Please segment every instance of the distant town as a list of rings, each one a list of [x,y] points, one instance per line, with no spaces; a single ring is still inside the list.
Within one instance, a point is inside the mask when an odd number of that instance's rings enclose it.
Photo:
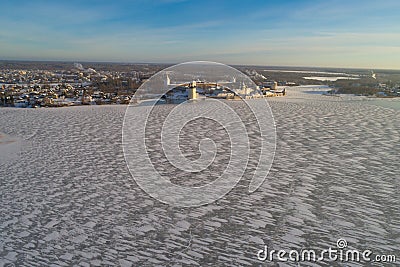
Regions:
[[[57,107],[83,105],[128,104],[132,96],[141,85],[153,75],[159,71],[169,66],[164,64],[134,64],[112,63],[87,63],[57,62],[22,62],[0,61],[0,106],[7,107],[35,108],[40,107]],[[257,85],[264,97],[279,96],[284,96],[287,92],[286,88],[292,86],[314,84],[329,85],[332,89],[330,94],[346,93],[379,97],[400,97],[400,72],[392,71],[348,70],[327,70],[312,68],[271,68],[256,66],[234,66],[250,77]],[[204,87],[204,83],[195,93],[214,97],[227,98],[233,98],[236,96],[222,90],[218,85]],[[194,98],[193,91],[185,90],[194,86],[189,85],[177,87],[172,93],[166,95],[167,98],[186,97]]]
[[[131,96],[143,81],[147,79],[159,69],[157,68],[150,70],[144,66],[129,71],[125,71],[121,68],[95,69],[91,67],[84,67],[79,63],[62,63],[58,64],[52,63],[7,63],[2,64],[0,71],[0,84],[1,88],[0,97],[2,106],[27,107],[55,107],[77,105],[100,104],[125,104],[129,103]]]

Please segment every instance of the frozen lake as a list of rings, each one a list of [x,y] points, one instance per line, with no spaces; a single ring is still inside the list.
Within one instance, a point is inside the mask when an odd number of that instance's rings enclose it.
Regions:
[[[346,80],[356,80],[360,78],[345,76],[329,76],[325,77],[317,76],[312,76],[310,77],[303,77],[304,79],[309,80],[325,81],[329,81]]]
[[[304,93],[311,88],[289,88],[287,96],[268,99],[275,118],[277,130],[277,147],[275,160],[270,173],[263,185],[254,194],[248,194],[248,173],[236,188],[215,203],[195,208],[175,208],[154,200],[138,187],[128,171],[122,150],[121,131],[126,106],[87,106],[52,109],[24,109],[0,108],[0,133],[15,141],[11,149],[9,142],[0,142],[0,208],[0,266],[7,264],[31,266],[90,266],[118,265],[125,266],[258,266],[257,252],[267,244],[271,249],[335,248],[338,238],[346,238],[350,248],[362,250],[369,249],[378,254],[397,254],[400,246],[400,146],[400,110],[367,104],[356,97],[333,97]],[[174,183],[189,185],[206,181],[220,172],[225,163],[227,150],[221,149],[222,155],[203,177],[204,181],[193,180],[190,176],[178,173],[160,163],[158,171],[175,175]],[[207,133],[225,148],[226,133],[217,125],[204,121],[190,126],[187,136],[199,129]],[[161,158],[155,134],[149,142],[155,158]],[[160,105],[154,112],[164,115],[173,105]],[[322,262],[317,265],[336,266],[331,262]],[[350,267],[364,264],[349,263]],[[157,116],[152,123],[157,124]]]

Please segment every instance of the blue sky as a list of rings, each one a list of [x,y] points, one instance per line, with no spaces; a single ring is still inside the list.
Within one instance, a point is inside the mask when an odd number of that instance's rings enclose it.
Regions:
[[[338,0],[328,1],[295,1],[251,0],[247,1],[225,0],[204,0],[194,1],[184,0],[80,1],[38,1],[2,0],[0,4],[0,59],[59,60],[84,61],[141,62],[162,62],[173,63],[196,60],[208,60],[231,64],[349,67],[400,69],[400,1],[395,0],[377,1]]]

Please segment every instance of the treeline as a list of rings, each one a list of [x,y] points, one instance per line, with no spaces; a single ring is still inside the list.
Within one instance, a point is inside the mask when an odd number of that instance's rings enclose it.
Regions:
[[[338,88],[337,93],[344,94],[348,94],[365,95],[374,95],[380,91],[380,90],[375,88],[369,87],[356,87],[352,86],[350,87]]]
[[[373,95],[379,92],[380,91],[377,87],[377,82],[376,80],[371,78],[364,77],[358,80],[339,80],[334,83],[334,87],[337,88],[337,92],[339,93],[346,94],[369,95]]]

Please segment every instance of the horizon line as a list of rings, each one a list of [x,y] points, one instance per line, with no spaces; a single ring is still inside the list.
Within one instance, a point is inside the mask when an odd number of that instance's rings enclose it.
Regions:
[[[1,59],[0,57],[0,62],[47,62],[70,63],[92,63],[115,64],[143,64],[166,65],[171,66],[187,62],[196,61],[200,60],[191,60],[179,62],[157,62],[123,61],[108,61],[96,60],[92,61],[88,60],[75,60],[67,59],[63,60],[53,59]],[[316,68],[321,69],[325,68],[330,69],[338,69],[361,70],[377,70],[396,71],[400,71],[400,69],[388,68],[381,68],[359,67],[350,67],[352,66],[347,67],[327,66],[315,66],[293,65],[271,65],[249,64],[229,64],[221,62],[217,62],[230,66],[235,66],[244,67],[242,66],[251,67],[263,67],[298,68]],[[208,60],[202,60],[205,61],[210,61]]]

